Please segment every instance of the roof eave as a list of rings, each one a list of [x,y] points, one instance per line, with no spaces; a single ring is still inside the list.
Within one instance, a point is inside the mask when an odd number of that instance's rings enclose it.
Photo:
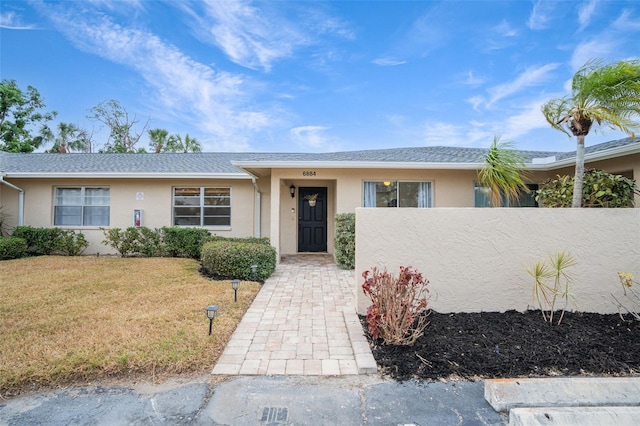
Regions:
[[[73,173],[65,172],[61,173],[47,172],[6,172],[4,177],[15,178],[105,178],[128,179],[138,179],[142,178],[153,179],[225,179],[251,180],[251,176],[246,173],[143,173],[137,173],[133,172],[121,173],[87,172],[81,172]]]

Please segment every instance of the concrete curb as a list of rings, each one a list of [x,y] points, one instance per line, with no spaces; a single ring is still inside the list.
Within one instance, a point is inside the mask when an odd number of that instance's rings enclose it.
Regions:
[[[358,374],[373,374],[377,373],[377,364],[373,356],[367,339],[364,334],[361,324],[356,314],[343,312],[344,318],[355,359],[358,370]]]
[[[573,378],[560,377],[556,378],[485,379],[484,397],[497,412],[503,412],[520,407],[563,407],[640,406],[640,377],[577,377]]]
[[[640,407],[550,407],[546,408],[540,407],[534,408],[515,408],[509,411],[509,426],[563,425],[598,426],[604,425],[629,426],[633,426],[637,425],[640,419]]]

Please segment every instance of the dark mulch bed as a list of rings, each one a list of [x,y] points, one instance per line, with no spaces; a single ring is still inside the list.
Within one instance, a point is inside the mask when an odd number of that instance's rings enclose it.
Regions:
[[[509,311],[504,313],[467,313],[443,314],[432,312],[430,316],[430,324],[421,338],[412,346],[387,346],[377,342],[371,342],[363,316],[361,320],[371,344],[374,357],[384,373],[399,381],[412,379],[429,380],[456,377],[471,379],[505,377],[531,377],[561,375],[602,375],[627,376],[640,373],[640,321],[622,320],[618,314],[611,315],[566,313],[560,325],[550,325],[543,321],[540,311],[523,312]]]

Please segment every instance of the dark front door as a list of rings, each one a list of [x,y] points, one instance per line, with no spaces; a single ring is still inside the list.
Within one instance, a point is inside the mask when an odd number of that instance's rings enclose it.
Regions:
[[[326,187],[300,187],[298,195],[299,199],[298,211],[299,215],[298,220],[298,252],[327,252],[327,191]],[[311,206],[309,202],[305,197],[309,196],[318,194],[315,206]]]

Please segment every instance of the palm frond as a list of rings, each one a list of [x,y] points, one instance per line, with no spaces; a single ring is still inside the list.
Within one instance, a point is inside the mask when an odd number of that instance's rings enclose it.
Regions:
[[[521,192],[527,192],[528,188],[524,180],[528,175],[525,169],[525,165],[523,157],[517,152],[513,150],[513,143],[509,142],[501,142],[499,137],[496,136],[485,157],[485,162],[478,175],[480,184],[491,189],[490,201],[492,206],[500,206],[503,194],[510,200],[516,199]]]

